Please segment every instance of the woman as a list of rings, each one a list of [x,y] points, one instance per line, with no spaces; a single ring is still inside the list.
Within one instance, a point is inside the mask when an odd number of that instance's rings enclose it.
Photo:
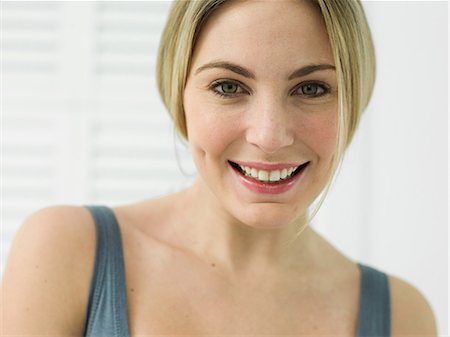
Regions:
[[[436,336],[434,316],[425,298],[407,282],[351,260],[331,245],[308,225],[316,210],[310,215],[308,209],[323,191],[322,200],[357,126],[362,111],[368,103],[373,88],[375,63],[370,34],[361,5],[352,1],[215,1],[175,1],[162,37],[158,63],[158,84],[162,98],[173,118],[178,131],[189,143],[199,175],[191,187],[165,197],[110,209],[106,207],[53,207],[42,210],[29,217],[17,235],[4,276],[4,330],[6,334],[78,336],[193,335],[287,335],[392,336],[404,334]]]

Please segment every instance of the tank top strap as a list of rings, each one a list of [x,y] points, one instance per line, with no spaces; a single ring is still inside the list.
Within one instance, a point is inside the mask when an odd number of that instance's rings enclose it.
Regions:
[[[103,336],[118,337],[128,337],[128,316],[124,261],[123,255],[122,240],[119,226],[115,216],[112,210],[105,206],[85,206],[90,211],[95,222],[96,232],[96,249],[93,276],[91,280],[84,336],[97,337]]]
[[[388,279],[386,274],[376,269],[358,262],[361,272],[361,288],[359,306],[359,313],[357,333],[357,337],[391,337],[391,321],[390,298],[390,293]]]

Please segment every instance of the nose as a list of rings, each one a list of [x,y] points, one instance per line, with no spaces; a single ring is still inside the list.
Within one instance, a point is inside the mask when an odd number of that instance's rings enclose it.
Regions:
[[[249,113],[246,135],[246,140],[268,154],[273,154],[285,147],[292,145],[294,141],[293,122],[290,117],[289,112],[284,106],[282,102],[278,102],[274,99],[266,99],[253,107]]]

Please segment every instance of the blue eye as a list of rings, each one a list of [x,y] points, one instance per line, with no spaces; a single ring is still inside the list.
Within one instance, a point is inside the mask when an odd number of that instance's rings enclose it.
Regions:
[[[242,88],[241,88],[240,84],[230,81],[220,81],[212,84],[210,88],[213,92],[213,93],[223,97],[232,97],[243,92]]]
[[[242,89],[242,85],[234,81],[226,80],[222,80],[213,83],[209,88],[213,93],[219,96],[226,98],[232,98],[238,96],[246,91]],[[325,95],[329,93],[330,91],[329,87],[323,84],[320,84],[316,82],[309,82],[307,83],[303,83],[298,86],[294,90],[293,95],[303,96],[305,98],[317,98]]]
[[[311,97],[313,98],[322,96],[328,93],[329,89],[325,86],[318,83],[311,82],[309,83],[302,84],[296,88],[295,92],[299,92],[300,95]]]

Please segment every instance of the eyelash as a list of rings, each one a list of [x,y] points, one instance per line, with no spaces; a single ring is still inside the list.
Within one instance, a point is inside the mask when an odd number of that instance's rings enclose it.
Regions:
[[[211,84],[209,88],[213,93],[223,98],[229,99],[237,96],[242,93],[227,94],[216,90],[216,88],[225,84],[231,84],[239,86],[243,91],[242,85],[238,82],[230,80],[220,80],[222,81],[217,81]],[[310,81],[301,83],[293,90],[294,92],[303,87],[311,84],[316,85],[324,91],[321,94],[313,95],[300,94],[300,96],[304,96],[308,98],[313,98],[311,99],[322,97],[330,92],[330,88],[326,85],[322,83],[315,81]]]

